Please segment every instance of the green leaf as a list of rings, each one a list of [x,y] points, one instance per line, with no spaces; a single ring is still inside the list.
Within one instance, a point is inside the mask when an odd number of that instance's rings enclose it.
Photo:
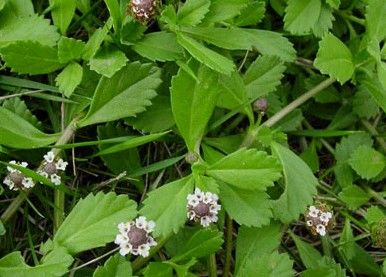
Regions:
[[[55,80],[60,92],[64,93],[65,97],[70,97],[76,88],[81,82],[83,74],[83,68],[77,63],[70,63],[70,64],[66,66],[63,70],[57,77]]]
[[[50,46],[55,46],[56,42],[59,38],[59,34],[57,32],[55,27],[51,25],[49,20],[39,16],[35,14],[28,16],[19,17],[15,20],[9,22],[2,25],[0,31],[0,48],[12,43],[19,41],[31,41],[38,42],[43,45]]]
[[[95,195],[90,194],[85,198],[78,201],[78,202],[64,221],[55,235],[53,241],[55,249],[57,245],[65,247],[72,255],[90,249],[103,246],[108,243],[113,241],[117,232],[117,225],[122,222],[128,222],[136,216],[136,203],[128,198],[127,195],[117,195],[111,192],[106,194],[100,192]]]
[[[105,25],[101,28],[97,29],[91,36],[88,41],[84,49],[83,56],[82,54],[83,59],[88,61],[89,60],[95,55],[100,48],[100,46],[104,40],[105,40],[112,25],[112,21],[108,20]]]
[[[377,80],[375,76],[369,76],[361,80],[361,89],[362,89],[369,93],[378,105],[378,106],[382,108],[385,113],[386,111],[386,90],[384,89],[383,88],[381,83]]]
[[[272,143],[272,149],[274,153],[282,163],[285,185],[284,191],[278,200],[274,200],[273,207],[274,216],[284,222],[289,222],[298,218],[300,214],[304,212],[307,206],[313,203],[313,197],[316,193],[316,187],[318,183],[310,168],[303,162],[303,160],[287,148],[277,143]]]
[[[121,30],[122,18],[118,1],[116,0],[104,0],[105,3],[109,11],[110,15],[113,20],[113,26],[116,33],[117,33]]]
[[[123,52],[113,47],[102,47],[96,54],[96,55],[91,58],[89,63],[90,69],[95,71],[100,74],[108,78],[110,78],[123,67],[125,66],[128,60]]]
[[[133,62],[123,68],[110,78],[102,77],[98,84],[89,110],[87,116],[78,124],[85,126],[97,123],[111,121],[126,117],[133,116],[145,110],[146,106],[152,105],[150,101],[156,94],[155,90],[161,82],[159,69],[149,64],[142,64],[138,62]]]
[[[73,60],[77,60],[81,58],[84,50],[85,48],[85,43],[79,40],[73,39],[74,38],[61,37],[58,43],[58,56],[59,60],[61,63],[65,63],[69,62]]]
[[[182,46],[196,59],[210,68],[221,73],[230,74],[235,68],[235,66],[231,60],[206,47],[194,39],[181,33],[177,33],[177,39],[178,43]]]
[[[341,1],[339,0],[326,0],[326,3],[332,7],[332,8],[337,9],[339,8],[340,4]]]
[[[259,227],[263,225],[267,225],[272,217],[271,203],[270,203],[268,195],[264,192],[258,191],[245,190],[222,183],[219,187],[220,187],[220,198],[222,202],[223,207],[234,220],[241,225]]]
[[[355,150],[351,155],[349,162],[351,166],[356,172],[360,176],[365,179],[370,179],[375,177],[386,167],[386,162],[385,158],[383,154],[368,146],[362,145]]]
[[[162,263],[163,262],[150,262],[148,266],[146,268],[144,272],[144,277],[173,277],[173,269],[170,265]]]
[[[368,208],[365,215],[365,218],[369,226],[371,227],[375,224],[378,224],[386,215],[381,209],[380,207],[376,206],[372,206]]]
[[[189,151],[195,151],[199,144],[205,131],[206,126],[211,116],[215,106],[217,97],[219,93],[218,78],[218,74],[206,67],[196,62],[192,61],[188,64],[197,77],[197,80],[191,77],[187,72],[182,69],[179,70],[177,75],[173,77],[171,89],[171,99],[173,115],[177,126],[188,147]]]
[[[247,7],[247,5],[252,1],[248,0],[211,0],[211,4],[208,12],[203,20],[203,24],[210,25],[210,23],[215,23],[225,21],[234,17],[241,14],[242,10]]]
[[[26,149],[34,148],[48,145],[55,142],[59,136],[58,134],[51,134],[53,135],[46,134],[37,129],[27,121],[25,119],[3,107],[0,107],[0,118],[2,119],[0,122],[0,145],[3,145],[15,148]]]
[[[93,277],[128,277],[132,276],[132,270],[130,262],[128,262],[125,258],[118,254],[115,254],[115,255],[111,257],[107,260],[103,266],[98,266],[94,273],[93,272]]]
[[[366,11],[366,28],[370,38],[374,38],[378,40],[378,42],[379,42],[386,38],[386,23],[385,19],[386,9],[386,2],[382,0],[368,0],[368,5]]]
[[[170,97],[162,95],[157,95],[152,101],[152,105],[145,111],[137,115],[136,117],[132,117],[125,119],[126,123],[132,126],[136,129],[152,133],[165,131],[169,129],[175,125],[175,123],[172,111]]]
[[[283,76],[284,70],[285,72],[285,67],[279,58],[271,56],[260,56],[249,66],[244,76],[244,82],[246,86],[248,98],[253,99],[263,96],[275,90],[278,85],[280,85],[280,81]]]
[[[104,149],[99,152],[93,156],[98,156],[115,153],[129,149],[148,143],[158,139],[168,133],[169,132],[164,132],[162,133],[158,133],[136,137],[131,138],[124,142],[115,145]]]
[[[0,236],[3,236],[6,232],[6,230],[1,220],[0,221]],[[2,194],[1,192],[0,194]]]
[[[318,268],[320,259],[322,258],[322,256],[314,247],[300,239],[299,237],[292,233],[291,232],[291,236],[294,241],[302,262],[306,268]]]
[[[251,259],[255,261],[265,254],[269,254],[273,252],[280,244],[281,233],[279,224],[273,223],[267,226],[259,228],[254,228],[242,226],[239,229],[237,240],[236,251],[236,255],[235,276],[242,277],[247,276],[243,273],[245,273],[247,269],[246,267]]]
[[[8,45],[2,48],[1,48],[0,52],[3,59],[8,67],[11,67],[12,71],[16,72],[20,74],[29,74],[33,75],[38,74],[44,74],[53,72],[64,66],[59,63],[58,57],[57,50],[51,47],[41,44],[37,42],[27,41],[20,41]]]
[[[187,0],[182,7],[178,11],[177,16],[177,20],[178,24],[183,25],[189,25],[194,26],[200,23],[204,17],[207,12],[209,11],[209,7],[211,4],[210,0]]]
[[[157,236],[166,237],[174,232],[175,234],[184,224],[187,217],[187,210],[186,206],[187,200],[187,195],[192,192],[194,183],[192,178],[190,176],[167,184],[149,193],[147,198],[143,201],[144,205],[139,214],[146,216],[149,219],[156,221],[156,227],[154,233]]]
[[[281,170],[280,165],[275,157],[268,156],[266,152],[243,148],[225,157],[208,168],[207,173],[210,176],[227,183],[237,188],[248,190],[256,190],[265,191],[267,187],[274,185],[274,181],[278,180],[281,176]]]
[[[245,26],[254,25],[258,23],[264,18],[266,10],[265,7],[265,2],[263,1],[257,0],[259,1],[238,1],[241,2],[249,2],[248,5],[243,8],[238,16],[233,21],[236,26]]]
[[[351,228],[350,221],[350,220],[346,218],[344,227],[342,233],[342,234],[339,240],[339,250],[343,253],[345,258],[349,260],[351,260],[355,254],[355,242],[353,233]]]
[[[324,3],[322,3],[320,13],[317,20],[312,28],[312,30],[315,36],[319,37],[323,37],[333,25],[332,20],[333,22],[334,18],[331,7]]]
[[[364,190],[359,187],[355,185],[351,185],[343,188],[342,192],[338,193],[341,200],[347,204],[348,208],[352,209],[354,210],[358,208],[362,205],[366,203],[371,198]]]
[[[130,16],[126,16],[123,20],[123,21],[120,33],[120,40],[122,44],[127,45],[131,45],[136,44],[136,42],[144,36],[144,32],[146,31],[147,27],[134,19],[134,18]],[[152,34],[153,33],[149,33],[148,35]]]
[[[342,84],[349,80],[352,76],[354,72],[354,67],[353,58],[351,53],[349,49],[345,44],[332,34],[328,34],[319,42],[319,49],[314,64],[323,74],[327,74],[331,77],[335,78]],[[332,48],[335,51],[331,51]]]
[[[133,50],[142,56],[147,58],[153,61],[174,61],[183,58],[183,51],[181,46],[177,42],[175,34],[162,31],[158,32],[154,32],[147,34],[140,40],[133,45]]]
[[[54,23],[58,28],[61,32],[62,34],[66,34],[67,29],[71,22],[75,12],[76,4],[76,0],[49,0],[49,3],[52,8],[51,13]]]
[[[68,271],[68,267],[73,263],[73,259],[67,252],[64,248],[57,248],[48,254],[42,261],[42,263],[34,267],[29,266],[25,263],[24,259],[19,251],[11,253],[7,255],[0,259],[0,276],[5,277],[26,276],[30,277],[53,276],[62,276]]]
[[[300,35],[304,35],[309,33],[314,26],[318,19],[320,14],[321,6],[321,0],[289,0],[288,5],[286,9],[286,14],[284,18],[285,26],[284,24],[285,29],[289,31],[293,34]]]
[[[191,236],[189,240],[185,242],[184,246],[174,255],[171,261],[176,262],[188,260],[195,258],[205,257],[206,256],[217,251],[221,246],[223,242],[222,233],[216,230],[204,229],[200,229],[192,236]]]
[[[27,121],[35,127],[38,128],[42,127],[41,126],[41,122],[37,119],[35,115],[32,114],[23,100],[22,100],[18,97],[12,97],[14,98],[6,99],[1,106],[16,114],[23,118],[23,119]]]
[[[376,116],[379,112],[379,109],[377,103],[368,91],[368,90],[363,87],[365,86],[360,86],[358,91],[356,93],[353,98],[353,109],[354,113],[358,115],[361,118],[369,119]]]
[[[318,172],[320,167],[319,166],[319,158],[318,154],[316,150],[316,145],[315,140],[312,140],[312,141],[308,146],[306,150],[302,152],[300,156],[307,164],[312,170],[313,173]]]
[[[294,272],[292,268],[293,266],[293,261],[291,261],[287,253],[280,254],[276,251],[269,254],[265,254],[255,260],[250,259],[245,266],[245,271],[241,274],[235,276],[238,277],[244,276],[245,277],[254,276],[279,277],[290,277],[294,276]]]

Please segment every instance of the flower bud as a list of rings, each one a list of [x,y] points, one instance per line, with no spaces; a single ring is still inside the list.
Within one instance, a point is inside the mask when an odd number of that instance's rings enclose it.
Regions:
[[[129,10],[131,15],[138,21],[145,24],[148,22],[156,15],[158,3],[158,0],[132,0],[130,4],[129,5]]]
[[[268,105],[268,100],[265,98],[262,98],[258,99],[254,102],[253,107],[254,111],[262,113],[265,113],[267,111],[269,104]]]

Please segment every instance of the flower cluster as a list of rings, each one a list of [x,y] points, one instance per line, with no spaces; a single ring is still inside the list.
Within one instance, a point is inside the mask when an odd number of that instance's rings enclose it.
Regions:
[[[313,206],[310,206],[306,215],[306,222],[311,231],[314,235],[318,234],[325,237],[327,229],[331,226],[332,222],[332,212],[328,211],[325,205],[321,205],[317,207]]]
[[[8,166],[7,165],[8,174],[3,181],[3,183],[7,185],[11,190],[15,190],[16,191],[20,189],[26,189],[31,188],[35,185],[32,179],[32,178],[27,177],[22,173],[18,170],[12,167]],[[18,165],[26,168],[28,165],[28,163],[24,162],[19,163],[15,161],[11,161],[8,163]]]
[[[118,225],[119,233],[116,237],[114,242],[120,246],[120,255],[124,256],[129,253],[136,255],[140,255],[144,257],[149,256],[149,251],[151,246],[157,245],[156,241],[149,234],[155,229],[155,223],[152,221],[147,221],[146,217],[141,216],[133,221],[125,223],[121,223]]]
[[[156,13],[157,4],[157,0],[132,0],[129,6],[130,11],[132,15],[137,21],[145,23],[152,19],[152,17],[154,17]]]
[[[61,183],[61,177],[57,174],[59,174],[59,171],[65,171],[66,167],[67,167],[68,163],[60,159],[56,161],[54,153],[51,151],[44,155],[44,161],[42,167],[38,172],[41,175],[45,177],[50,179],[52,183],[56,185],[60,185]]]
[[[215,223],[218,219],[217,215],[219,210],[221,209],[221,205],[218,204],[218,197],[216,194],[209,192],[203,192],[198,188],[196,188],[193,194],[189,194],[187,197],[188,202],[187,205],[188,211],[187,215],[189,220],[200,221],[200,224],[204,227],[208,227],[211,223]]]

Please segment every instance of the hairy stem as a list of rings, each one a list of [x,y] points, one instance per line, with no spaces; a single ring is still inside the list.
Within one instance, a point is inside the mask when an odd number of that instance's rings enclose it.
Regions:
[[[210,256],[209,254],[208,260],[209,276],[210,277],[217,277],[217,267],[216,258],[215,254],[211,254]]]
[[[328,87],[336,81],[336,79],[330,77],[320,83],[316,86],[299,97],[285,107],[270,118],[262,124],[268,127],[271,127],[277,123],[287,115],[323,90]],[[254,126],[249,132],[242,142],[242,147],[247,147],[251,146],[256,139],[259,129],[258,127]]]
[[[225,222],[226,226],[225,243],[226,243],[225,248],[225,261],[223,273],[223,277],[228,277],[230,273],[231,266],[232,248],[233,244],[232,240],[233,228],[233,224],[232,220],[228,214],[226,214]]]
[[[13,216],[24,201],[28,196],[31,190],[26,190],[19,194],[11,203],[8,207],[3,213],[0,218],[3,223],[7,222]],[[56,145],[66,144],[72,137],[74,134],[76,130],[76,123],[78,119],[76,118],[69,124],[55,144]],[[54,152],[55,156],[59,154],[62,149],[54,147],[51,151]]]

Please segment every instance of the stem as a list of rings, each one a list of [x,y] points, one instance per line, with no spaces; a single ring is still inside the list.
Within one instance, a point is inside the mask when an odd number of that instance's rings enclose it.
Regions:
[[[163,238],[158,241],[156,246],[150,249],[150,251],[149,256],[145,258],[143,257],[139,257],[135,259],[132,263],[132,268],[134,273],[144,266],[147,262],[149,260],[162,248],[164,244],[168,241],[169,237],[165,237],[167,238]]]
[[[384,207],[386,207],[386,200],[380,195],[375,191],[368,187],[365,188],[368,193],[380,204]]]
[[[285,107],[270,118],[262,124],[268,127],[271,127],[277,123],[286,116],[301,105],[335,82],[336,80],[330,77],[320,83],[316,86],[299,97]],[[250,130],[247,135],[244,139],[241,145],[243,147],[247,147],[251,146],[256,139],[257,135],[259,131],[259,128],[254,126]]]
[[[232,220],[228,214],[226,214],[225,222],[226,226],[226,234],[225,241],[226,239],[225,254],[225,261],[223,273],[223,277],[228,277],[230,273],[231,264],[232,250],[232,244],[233,246],[232,240],[233,228],[233,224]]]
[[[0,218],[3,223],[6,223],[16,212],[31,191],[31,188],[30,190],[26,190],[19,194],[11,203],[8,207],[3,213]],[[61,136],[57,141],[55,144],[56,145],[66,144],[72,137],[74,134],[76,130],[76,123],[78,119],[79,118],[75,118],[67,127],[63,132]],[[62,149],[54,147],[51,151],[54,152],[55,156],[59,154],[62,150]]]
[[[54,210],[53,221],[54,235],[60,226],[63,222],[64,218],[64,208],[65,196],[64,192],[59,190],[55,190],[54,193],[54,206],[55,204]]]
[[[361,120],[362,125],[373,135],[379,144],[382,148],[384,153],[386,153],[386,144],[385,140],[381,137],[380,138],[379,134],[374,126],[367,121],[365,120]]]
[[[208,259],[209,276],[210,277],[217,277],[217,267],[216,258],[215,254],[211,254]]]

